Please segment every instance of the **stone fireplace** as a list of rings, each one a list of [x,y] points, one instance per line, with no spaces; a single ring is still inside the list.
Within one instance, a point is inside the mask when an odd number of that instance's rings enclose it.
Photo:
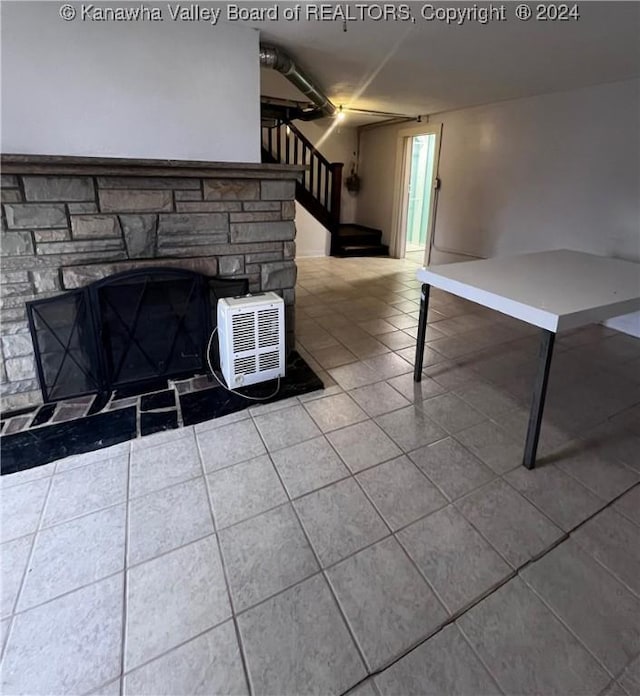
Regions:
[[[294,206],[295,183],[303,168],[292,166],[198,162],[6,155],[2,157],[2,324],[0,369],[3,410],[17,410],[43,402],[36,372],[33,345],[26,317],[26,302],[60,295],[116,273],[151,267],[175,268],[226,279],[246,279],[250,292],[274,290],[285,300],[288,348],[293,348],[293,314],[296,280]]]

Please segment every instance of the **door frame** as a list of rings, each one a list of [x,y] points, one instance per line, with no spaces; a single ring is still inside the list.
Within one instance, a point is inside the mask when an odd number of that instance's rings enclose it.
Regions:
[[[430,183],[432,193],[429,209],[429,215],[425,253],[425,265],[427,264],[430,250],[433,243],[433,232],[436,209],[436,197],[435,192],[438,176],[442,128],[442,123],[431,124],[425,123],[398,131],[396,154],[394,197],[391,242],[391,255],[396,258],[404,258],[406,251],[406,239],[405,230],[411,159],[411,149],[410,145],[414,136],[435,134],[434,159],[432,178]]]

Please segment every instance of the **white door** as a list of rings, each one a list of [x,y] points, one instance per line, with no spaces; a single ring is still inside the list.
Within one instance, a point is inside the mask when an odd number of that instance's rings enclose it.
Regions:
[[[398,156],[401,163],[398,179],[399,199],[397,203],[396,226],[392,254],[398,258],[408,257],[424,262],[430,244],[435,213],[435,189],[436,185],[440,138],[440,125],[409,129],[410,131],[401,131]]]

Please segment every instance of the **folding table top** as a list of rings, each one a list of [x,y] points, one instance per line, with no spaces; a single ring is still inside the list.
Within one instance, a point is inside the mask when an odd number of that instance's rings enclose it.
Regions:
[[[640,264],[571,250],[555,250],[542,252],[425,267],[417,271],[418,280],[539,327],[555,332],[625,314],[640,309]]]

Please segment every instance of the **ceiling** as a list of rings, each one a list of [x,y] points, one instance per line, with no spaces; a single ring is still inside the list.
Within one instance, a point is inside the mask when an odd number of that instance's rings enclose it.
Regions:
[[[636,77],[640,75],[640,2],[597,2],[584,0],[578,4],[580,19],[567,21],[520,21],[514,16],[516,3],[506,2],[506,20],[483,24],[469,21],[460,26],[421,18],[422,1],[409,3],[414,21],[289,21],[283,19],[284,7],[302,4],[303,15],[305,3],[279,2],[279,20],[251,23],[261,31],[261,42],[274,44],[286,50],[304,70],[308,72],[336,105],[396,113],[412,116]],[[301,99],[300,93],[274,71],[262,69],[262,93],[277,97]],[[435,3],[434,6],[463,9],[484,3]],[[329,3],[344,7],[355,3]]]

